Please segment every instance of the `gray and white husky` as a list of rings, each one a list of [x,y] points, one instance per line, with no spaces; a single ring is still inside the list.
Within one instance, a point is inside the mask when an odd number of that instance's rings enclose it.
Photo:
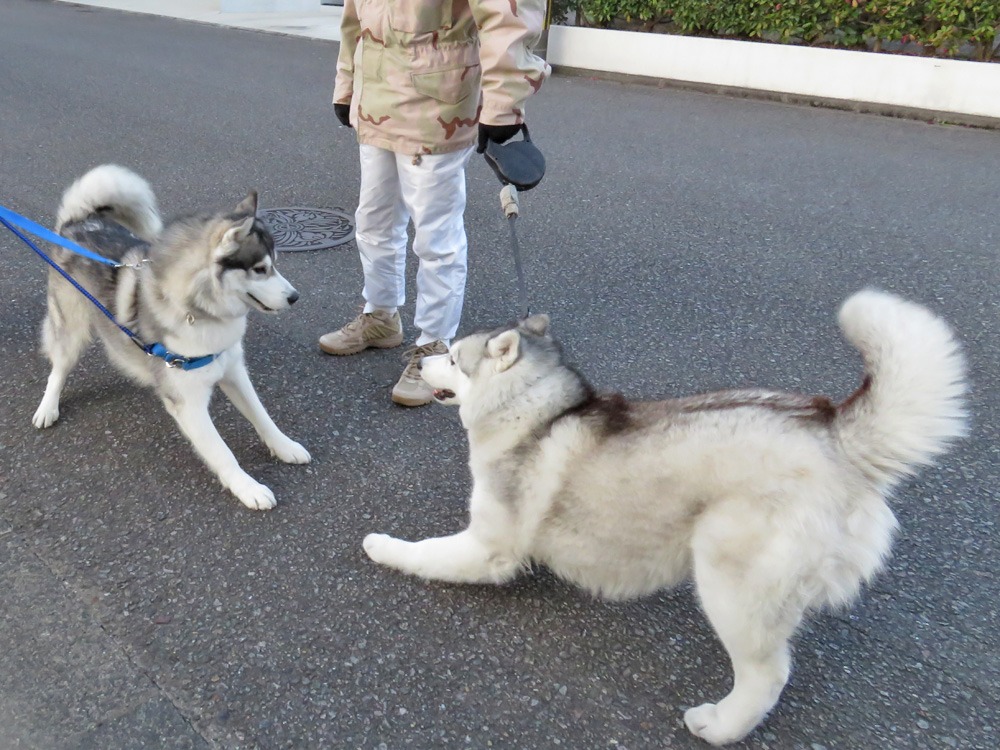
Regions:
[[[843,402],[764,390],[740,390],[646,403],[599,395],[564,360],[543,316],[534,316],[513,327],[460,339],[446,355],[424,359],[421,373],[441,403],[457,404],[468,435],[472,480],[469,528],[457,534],[411,543],[381,534],[367,535],[363,547],[373,561],[428,579],[468,583],[503,583],[536,562],[599,596],[622,599],[648,594],[692,576],[704,611],[730,656],[734,675],[732,691],[720,701],[689,709],[684,716],[689,731],[715,745],[738,741],[755,728],[776,703],[790,673],[790,639],[808,610],[848,604],[883,564],[897,523],[885,500],[901,479],[939,455],[965,428],[963,357],[949,326],[922,307],[881,292],[863,291],[848,299],[840,311],[841,330],[863,355],[867,374],[860,388]]]
[[[66,190],[57,214],[57,232],[97,253],[130,266],[116,269],[58,248],[54,255],[59,264],[146,344],[161,343],[173,354],[193,358],[216,355],[208,365],[189,370],[165,366],[165,360],[148,355],[55,271],[50,269],[46,318],[43,324],[42,346],[52,365],[45,392],[32,421],[37,428],[49,427],[58,420],[60,396],[68,376],[96,330],[114,364],[139,383],[152,387],[204,462],[243,504],[254,509],[270,509],[276,504],[272,491],[244,472],[211,421],[208,404],[217,384],[240,412],[249,420],[272,453],[282,462],[309,463],[311,454],[280,431],[259,400],[246,370],[242,344],[249,310],[273,313],[289,307],[300,295],[276,269],[273,237],[256,215],[257,195],[253,192],[231,212],[187,217],[162,225],[154,194],[145,179],[117,165],[103,165],[88,172]]]

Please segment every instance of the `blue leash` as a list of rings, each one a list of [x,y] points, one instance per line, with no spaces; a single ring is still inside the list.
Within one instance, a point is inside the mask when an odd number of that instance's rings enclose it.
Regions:
[[[218,355],[207,355],[199,357],[187,357],[171,353],[162,343],[146,344],[131,330],[117,321],[112,313],[107,308],[18,229],[18,227],[35,236],[89,259],[116,268],[129,266],[101,256],[0,205],[0,223],[26,244],[48,264],[90,301],[118,328],[124,333],[146,354],[163,359],[167,366],[184,370],[193,370],[207,365],[214,361]]]
[[[37,252],[41,254],[43,258],[48,258],[20,233],[12,224],[45,241],[62,247],[91,260],[117,268],[125,265],[99,255],[63,237],[35,222],[0,205],[0,222],[33,248]]]

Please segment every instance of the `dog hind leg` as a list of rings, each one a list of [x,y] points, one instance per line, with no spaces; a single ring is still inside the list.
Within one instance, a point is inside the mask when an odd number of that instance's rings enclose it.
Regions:
[[[48,310],[42,326],[42,349],[50,361],[52,368],[49,374],[44,394],[32,420],[35,428],[47,428],[58,420],[61,394],[70,373],[79,360],[80,356],[92,339],[92,310],[89,302],[62,280],[53,278],[49,283]]]
[[[740,740],[756,727],[776,703],[789,677],[791,662],[789,640],[801,620],[804,608],[796,603],[797,597],[786,589],[784,582],[772,578],[766,566],[755,567],[753,560],[743,567],[720,564],[710,555],[695,549],[695,581],[702,606],[731,659],[734,675],[733,689],[717,704],[707,703],[685,711],[684,721],[691,732],[714,745],[723,745]]]
[[[365,551],[373,561],[422,578],[455,583],[502,583],[513,578],[521,567],[519,561],[512,556],[492,548],[479,539],[470,529],[450,536],[431,538],[416,542],[408,542],[383,534],[370,534],[365,537],[363,544]]]

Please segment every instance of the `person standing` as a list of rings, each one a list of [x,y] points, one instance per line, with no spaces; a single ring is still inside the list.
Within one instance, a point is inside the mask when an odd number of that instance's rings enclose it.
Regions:
[[[408,222],[412,219],[414,228],[413,250],[419,261],[414,322],[420,333],[406,355],[407,365],[391,393],[394,403],[415,407],[432,401],[432,391],[419,376],[420,357],[446,352],[460,325],[467,271],[467,242],[464,223],[466,199],[465,169],[474,149],[482,153],[490,140],[501,144],[516,135],[525,124],[525,102],[550,74],[549,64],[531,52],[543,29],[547,0],[344,0],[334,99],[335,114],[343,125],[355,129],[360,149],[361,183],[356,219],[356,238],[364,275],[364,312],[340,329],[322,336],[318,344],[326,354],[349,355],[368,349],[400,346],[404,339],[399,309],[405,302],[405,270]]]

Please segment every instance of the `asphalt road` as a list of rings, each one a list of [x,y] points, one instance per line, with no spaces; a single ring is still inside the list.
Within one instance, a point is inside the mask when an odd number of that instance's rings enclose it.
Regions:
[[[0,747],[7,748],[617,748],[699,747],[682,726],[682,711],[729,690],[729,664],[687,588],[626,605],[596,602],[543,572],[501,588],[428,585],[375,567],[359,545],[370,530],[418,538],[462,529],[468,485],[463,435],[454,412],[438,407],[404,411],[387,399],[402,364],[391,350],[335,360],[318,352],[316,338],[355,314],[361,270],[354,248],[283,255],[282,270],[303,295],[289,313],[253,319],[247,345],[250,370],[276,421],[314,454],[310,467],[278,465],[221,398],[213,406],[220,428],[246,469],[274,489],[280,505],[270,513],[251,513],[226,493],[199,462],[151,394],[128,385],[94,348],[69,381],[58,426],[41,433],[30,422],[48,371],[36,348],[46,277],[39,261],[10,235],[0,233],[0,456]],[[951,320],[966,346],[973,383],[974,432],[937,468],[906,484],[894,504],[902,527],[889,566],[851,611],[817,616],[798,637],[793,678],[775,712],[742,748],[994,749],[1000,732],[1000,642],[998,638],[998,302],[1000,133],[642,86],[556,76],[530,104],[528,123],[550,166],[545,182],[523,199],[519,231],[534,310],[549,312],[569,354],[599,387],[642,399],[752,383],[844,397],[858,382],[860,362],[835,330],[836,307],[850,292],[872,284],[927,303]],[[4,0],[0,15],[0,203],[49,224],[64,186],[98,162],[117,161],[149,177],[167,214],[230,206],[256,187],[264,206],[354,207],[358,182],[357,151],[330,108],[336,45],[33,0]],[[515,278],[494,177],[478,159],[469,172],[470,273],[464,330],[491,326],[517,315]]]

